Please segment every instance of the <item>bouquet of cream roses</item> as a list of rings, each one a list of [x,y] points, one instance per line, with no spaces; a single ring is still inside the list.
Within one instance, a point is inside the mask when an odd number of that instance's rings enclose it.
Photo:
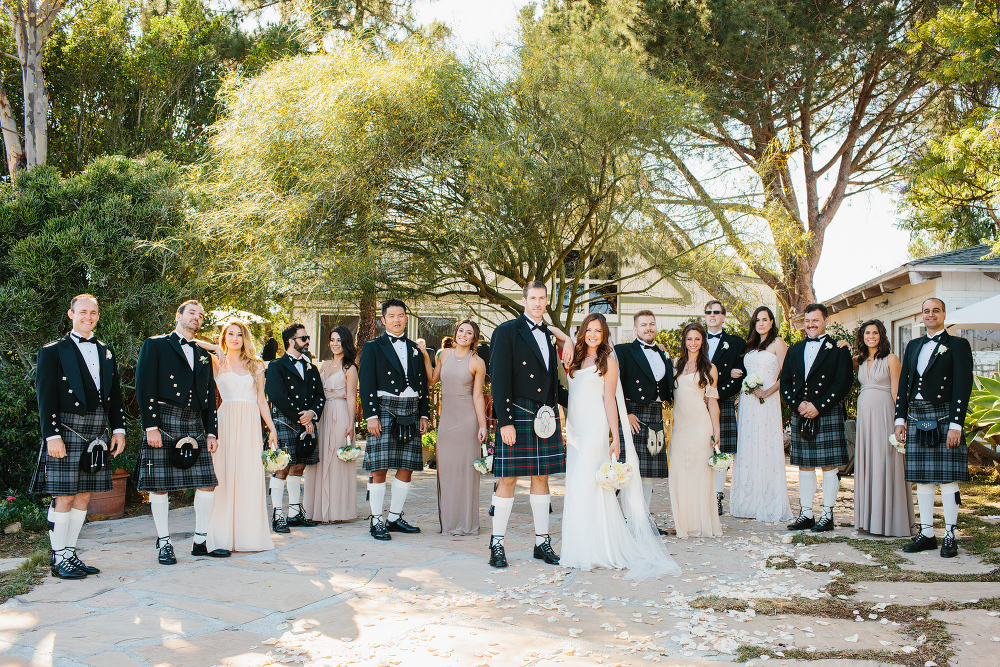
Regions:
[[[905,440],[902,444],[897,440],[894,433],[889,434],[889,443],[891,447],[892,447],[901,454],[905,454]]]
[[[341,460],[347,462],[354,461],[362,452],[361,448],[352,444],[348,444],[337,449],[337,457]]]
[[[272,449],[265,449],[261,456],[263,465],[268,472],[276,472],[282,470],[288,466],[290,462],[290,457],[284,450],[280,449],[270,450]]]
[[[757,374],[751,374],[744,378],[742,385],[742,393],[748,395],[752,395],[755,390],[761,388],[763,385],[763,379]],[[759,398],[760,403],[764,404],[765,402],[764,398]]]
[[[628,485],[633,479],[633,472],[630,466],[621,463],[617,461],[603,463],[598,470],[596,476],[598,483],[605,488],[610,489],[621,489]]]
[[[473,462],[472,467],[482,474],[487,474],[492,471],[493,459],[493,449],[490,444],[491,442],[488,437],[486,441],[482,446],[481,449],[483,456]]]
[[[708,460],[709,467],[716,471],[721,471],[726,469],[731,466],[734,458],[732,454],[728,453],[714,453]]]

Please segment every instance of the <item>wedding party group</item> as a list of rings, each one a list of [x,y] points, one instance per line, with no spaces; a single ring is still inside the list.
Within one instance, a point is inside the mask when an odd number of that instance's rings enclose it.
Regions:
[[[206,312],[197,300],[179,304],[173,333],[146,339],[139,354],[134,387],[143,430],[137,473],[137,488],[148,493],[160,565],[177,564],[169,527],[169,491],[195,489],[192,556],[223,558],[233,552],[273,549],[272,533],[357,518],[357,461],[368,474],[369,534],[378,541],[421,531],[403,517],[413,472],[424,469],[422,441],[431,419],[430,387],[441,383],[436,456],[440,533],[478,535],[480,474],[491,472],[495,479],[488,565],[508,566],[504,540],[519,478],[527,477],[535,540],[533,558],[564,567],[625,569],[637,581],[680,572],[662,537],[720,537],[727,466],[731,460],[730,515],[774,523],[793,519],[786,477],[781,398],[791,411],[791,465],[798,467],[800,513],[789,530],[833,531],[839,467],[848,464],[844,402],[858,373],[855,526],[874,535],[910,536],[914,517],[910,485],[916,482],[920,530],[904,551],[938,548],[932,521],[936,484],[940,484],[946,529],[940,555],[954,557],[959,482],[969,480],[963,425],[973,379],[970,343],[944,331],[945,304],[929,298],[922,307],[927,336],[909,342],[900,362],[877,319],[861,325],[854,346],[826,335],[828,312],[821,303],[805,308],[805,339],[787,348],[773,312],[763,305],[753,312],[745,339],[725,331],[726,307],[715,299],[706,304],[704,321],[684,326],[679,356],[672,360],[657,342],[657,318],[647,309],[634,314],[635,341],[613,346],[607,320],[599,313],[586,314],[573,338],[543,321],[549,303],[546,284],[534,281],[522,287],[523,314],[493,330],[488,363],[479,355],[480,327],[469,318],[457,322],[452,345],[433,360],[425,345],[407,339],[408,307],[396,298],[381,304],[384,333],[356,350],[351,330],[337,326],[327,340],[332,357],[318,365],[313,362],[306,327],[295,322],[281,332],[285,353],[264,364],[246,322],[234,318],[224,323],[215,344],[195,338]],[[77,580],[100,571],[77,556],[76,545],[92,493],[111,490],[110,458],[124,451],[126,414],[115,352],[93,335],[101,313],[96,297],[82,293],[68,304],[72,331],[38,351],[36,376],[42,443],[32,488],[53,498],[48,516],[53,576]],[[551,542],[549,476],[566,473],[559,555]],[[655,479],[667,479],[674,529],[659,528],[649,511]],[[496,437],[490,441],[484,388],[489,377]],[[363,450],[354,443],[357,408],[368,427]],[[822,511],[817,522],[813,512],[818,467],[822,472]]]

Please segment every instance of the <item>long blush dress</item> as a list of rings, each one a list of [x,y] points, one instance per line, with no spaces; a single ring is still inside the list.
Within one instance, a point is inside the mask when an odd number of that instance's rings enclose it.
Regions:
[[[211,510],[207,535],[207,550],[224,549],[232,551],[260,551],[272,549],[273,545],[268,520],[264,487],[264,469],[261,459],[263,440],[260,411],[257,402],[257,391],[252,376],[227,371],[219,374],[215,380],[223,401],[218,410],[218,448],[212,455],[218,481]],[[262,373],[257,382],[264,382]]]
[[[345,432],[349,425],[349,418],[346,375],[342,370],[323,379],[326,401],[318,426],[318,437],[320,460],[318,464],[307,466],[305,474],[306,479],[303,505],[307,518],[316,521],[354,520],[357,516],[357,497],[358,493],[357,470],[358,460],[346,462],[337,457],[337,449],[349,443]]]
[[[703,389],[697,385],[698,373],[679,375],[674,393],[674,419],[671,432],[669,458],[669,494],[676,531],[678,538],[695,537],[715,537],[723,535],[717,510],[714,473],[707,463],[713,452],[711,441],[712,431],[711,419],[704,397],[718,398],[717,389],[709,385]]]
[[[441,411],[437,440],[437,471],[439,518],[442,533],[452,535],[477,535],[479,528],[479,497],[480,475],[471,465],[481,456],[481,447],[478,441],[478,421],[473,400],[474,378],[470,370],[471,352],[459,360],[453,351],[441,362]]]

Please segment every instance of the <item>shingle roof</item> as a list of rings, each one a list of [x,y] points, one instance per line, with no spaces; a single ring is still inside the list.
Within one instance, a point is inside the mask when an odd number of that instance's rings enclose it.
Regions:
[[[992,251],[991,245],[981,244],[934,255],[906,263],[910,265],[969,265],[1000,266],[1000,256],[985,260],[981,258]]]

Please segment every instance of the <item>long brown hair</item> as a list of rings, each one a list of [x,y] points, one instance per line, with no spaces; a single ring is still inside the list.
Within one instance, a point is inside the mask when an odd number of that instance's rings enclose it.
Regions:
[[[769,307],[765,306],[760,306],[754,311],[752,316],[749,321],[748,332],[744,354],[751,351],[755,351],[766,350],[769,346],[778,336],[779,329],[773,313]],[[766,337],[762,340],[761,335],[757,332],[756,327],[758,317],[761,312],[766,312],[769,316],[771,320],[771,327]]]
[[[891,352],[891,347],[884,324],[879,319],[872,319],[863,323],[857,331],[855,338],[855,346],[857,350],[859,363],[863,363],[867,360],[869,353],[868,347],[864,340],[864,334],[866,329],[870,326],[876,326],[879,336],[879,341],[874,358],[879,359],[887,357]]]
[[[478,344],[481,338],[481,333],[480,328],[477,323],[470,319],[466,318],[457,322],[455,327],[454,336],[450,337],[452,343],[451,347],[456,349],[458,345],[457,340],[458,330],[463,324],[467,324],[472,328],[474,333],[470,345],[470,349],[473,354],[477,353]],[[447,349],[444,345],[441,349]]]
[[[700,323],[689,323],[683,330],[681,337],[681,352],[677,361],[674,385],[678,386],[680,376],[686,367],[689,353],[686,344],[686,339],[689,332],[696,331],[701,335],[702,341],[696,361],[696,368],[699,375],[698,386],[703,389],[710,384],[712,364],[707,353],[707,331]]]
[[[566,372],[572,378],[576,370],[580,369],[586,356],[588,346],[585,339],[586,329],[591,322],[597,320],[601,323],[602,339],[597,349],[597,358],[595,364],[600,375],[604,375],[607,371],[609,357],[611,353],[610,332],[605,316],[599,313],[589,313],[578,328],[574,351],[573,360]]]
[[[247,324],[238,318],[231,318],[225,322],[221,330],[219,345],[224,359],[227,357],[229,349],[226,343],[226,333],[230,326],[236,325],[240,327],[243,339],[243,346],[240,352],[240,358],[253,378],[254,387],[257,388],[257,376],[264,367],[264,363],[257,354],[255,342]]]

